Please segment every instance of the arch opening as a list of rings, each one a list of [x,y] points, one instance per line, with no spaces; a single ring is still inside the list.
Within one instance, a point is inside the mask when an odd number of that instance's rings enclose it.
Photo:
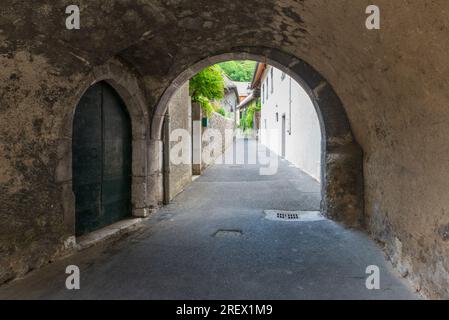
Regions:
[[[75,235],[80,236],[96,230],[131,216],[132,144],[131,121],[124,102],[111,86],[102,81],[95,84],[86,91],[76,108],[73,125],[72,149],[73,190],[75,198]]]
[[[81,233],[77,231],[76,203],[77,201],[75,192],[74,157],[74,124],[78,107],[83,98],[93,87],[100,86],[106,87],[109,93],[108,97],[113,100],[121,102],[122,114],[126,116],[126,146],[127,158],[126,171],[127,181],[125,185],[126,189],[126,201],[123,202],[127,209],[108,216],[109,220],[105,219],[105,224],[108,225],[122,218],[140,218],[148,215],[148,209],[146,198],[148,194],[147,181],[147,173],[148,157],[147,150],[149,130],[148,114],[145,103],[144,94],[140,87],[138,77],[121,60],[113,59],[106,64],[94,68],[72,101],[73,109],[64,119],[61,136],[63,137],[59,142],[60,157],[55,174],[55,180],[61,184],[62,189],[61,196],[64,204],[63,209],[65,227],[69,236],[66,243],[77,243],[76,237],[91,230]],[[120,142],[106,144],[108,148],[116,151],[120,149]],[[111,162],[118,161],[118,159],[111,159]],[[113,190],[115,185],[109,185]],[[113,164],[120,167],[120,163]]]
[[[304,61],[278,50],[252,47],[253,48],[240,48],[231,53],[225,53],[206,58],[192,65],[178,75],[165,90],[154,110],[151,125],[151,140],[156,141],[163,141],[163,124],[169,103],[176,91],[193,76],[208,66],[231,60],[252,60],[272,66],[287,74],[305,90],[313,104],[320,124],[321,132],[321,213],[330,218],[342,222],[348,226],[359,227],[363,226],[363,153],[361,148],[354,138],[343,105],[332,87],[320,74]],[[162,172],[163,168],[158,168]]]

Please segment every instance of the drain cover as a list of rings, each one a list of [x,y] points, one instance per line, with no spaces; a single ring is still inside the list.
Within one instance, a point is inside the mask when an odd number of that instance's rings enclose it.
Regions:
[[[230,237],[235,238],[233,237],[238,237],[242,236],[243,232],[240,230],[227,230],[222,229],[218,230],[211,236],[216,237]]]
[[[297,213],[282,213],[278,212],[276,215],[276,216],[278,219],[287,220],[298,220],[299,218],[299,214]]]
[[[293,211],[271,210],[264,210],[265,218],[269,220],[280,221],[290,221],[309,222],[327,220],[319,211]]]

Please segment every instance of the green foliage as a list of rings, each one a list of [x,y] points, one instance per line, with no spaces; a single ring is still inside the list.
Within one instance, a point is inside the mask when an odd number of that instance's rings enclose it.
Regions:
[[[227,114],[224,108],[222,108],[222,107],[218,109],[217,112],[218,113],[225,117],[227,116]]]
[[[253,128],[253,122],[255,110],[255,109],[252,104],[249,108],[248,106],[246,117],[246,128]]]
[[[257,111],[261,111],[262,107],[260,98],[258,98],[256,102],[256,105],[255,110]]]
[[[249,82],[252,80],[255,69],[256,61],[229,61],[219,64],[219,65],[225,73],[231,80],[241,82]]]
[[[196,75],[190,80],[190,94],[193,102],[198,102],[208,117],[210,116],[212,112],[216,111],[216,107],[210,102],[216,100],[221,100],[224,96],[224,81],[221,68],[217,66],[212,66],[204,69]]]
[[[240,121],[239,127],[244,130],[251,129],[254,127],[254,116],[256,111],[260,111],[261,109],[261,105],[260,100],[257,100],[257,101],[250,102],[252,103],[243,111],[242,117]]]
[[[197,101],[198,97],[202,96],[210,100],[221,100],[224,95],[224,81],[221,70],[218,66],[211,66],[204,69],[196,75],[190,80],[190,94],[193,101]]]
[[[216,109],[212,103],[206,97],[202,96],[198,96],[195,101],[196,102],[197,102],[200,104],[203,111],[207,117],[210,117],[213,112],[215,112]]]
[[[190,80],[190,93],[193,102],[199,103],[207,116],[210,117],[212,112],[217,112],[226,117],[228,116],[225,110],[219,106],[216,102],[223,99],[225,83],[223,73],[226,73],[229,78],[234,81],[251,81],[252,79],[256,63],[253,61],[231,61],[205,68]],[[248,119],[244,121],[248,123],[253,120]],[[251,113],[254,114],[254,109]]]

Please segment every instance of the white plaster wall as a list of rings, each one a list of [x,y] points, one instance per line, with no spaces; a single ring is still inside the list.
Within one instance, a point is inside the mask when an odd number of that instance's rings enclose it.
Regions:
[[[264,88],[261,92],[262,100],[262,105],[260,129],[260,135],[261,143],[280,155],[282,154],[282,116],[285,115],[285,128],[286,146],[285,159],[289,161],[302,170],[317,180],[321,181],[321,130],[319,120],[311,100],[303,88],[294,80],[287,75],[282,79],[282,71],[273,67],[273,78],[274,90],[272,90],[271,73],[271,67],[269,67],[264,74],[262,78]],[[291,97],[291,113],[289,105],[290,95]],[[290,93],[290,82],[291,84],[291,96]],[[268,100],[267,97],[267,87],[268,89]],[[275,117],[278,112],[278,119]]]

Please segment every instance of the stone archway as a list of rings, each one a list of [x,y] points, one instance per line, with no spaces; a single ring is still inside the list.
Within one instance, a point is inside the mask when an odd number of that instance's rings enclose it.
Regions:
[[[160,173],[162,172],[158,154],[162,153],[162,127],[169,100],[179,87],[204,68],[211,65],[225,61],[234,60],[253,60],[269,64],[288,74],[300,84],[308,93],[315,107],[320,122],[322,135],[322,198],[321,211],[328,217],[352,227],[359,227],[364,225],[363,158],[363,151],[353,136],[347,115],[341,101],[329,83],[311,66],[304,61],[281,51],[274,49],[258,47],[240,47],[235,49],[230,53],[222,53],[208,57],[192,65],[177,76],[166,89],[157,104],[154,110],[151,123],[151,151],[153,155],[150,159],[150,175],[153,177],[150,192],[154,194],[160,193],[161,183]]]
[[[76,107],[84,94],[91,86],[100,82],[104,82],[111,86],[123,101],[130,116],[132,136],[132,173],[131,192],[132,214],[135,217],[144,217],[148,215],[148,209],[146,204],[147,190],[147,161],[148,136],[149,132],[148,127],[149,119],[143,92],[140,88],[138,79],[123,63],[114,59],[103,65],[94,68],[85,81],[83,86],[74,97],[71,105],[73,106],[72,111],[64,118],[62,131],[58,146],[58,162],[55,174],[55,181],[62,184],[62,197],[63,203],[64,223],[69,233],[75,235],[75,201],[72,189],[73,182],[72,171],[72,153],[73,121]]]

